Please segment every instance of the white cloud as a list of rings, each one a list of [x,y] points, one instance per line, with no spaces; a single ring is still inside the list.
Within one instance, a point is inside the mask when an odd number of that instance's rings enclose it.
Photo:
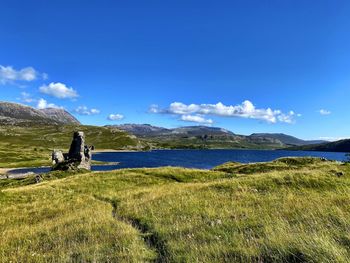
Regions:
[[[38,109],[53,108],[62,108],[64,107],[60,107],[52,103],[48,103],[45,99],[42,98],[38,100],[37,107]]]
[[[331,114],[331,111],[323,109],[320,109],[319,112],[321,115],[327,115]]]
[[[205,119],[204,117],[196,115],[182,115],[181,118],[182,121],[193,122],[205,124],[213,124],[213,120],[211,119]]]
[[[195,114],[204,115],[209,115],[225,117],[236,117],[256,119],[265,121],[269,123],[278,123],[276,122],[292,123],[295,116],[299,117],[301,115],[295,114],[292,110],[288,113],[284,113],[279,110],[272,110],[271,108],[261,109],[257,109],[248,99],[241,104],[237,105],[231,105],[227,106],[220,102],[216,104],[191,104],[187,105],[183,103],[179,102],[174,102],[170,104],[168,108],[164,109],[160,109],[157,105],[153,105],[149,108],[149,112],[154,113],[172,114],[179,115],[191,115]]]
[[[4,66],[0,65],[0,84],[13,83],[16,81],[24,81],[29,82],[37,79],[41,74],[36,71],[33,67],[28,67],[18,70],[15,69],[11,66]]]
[[[55,83],[53,82],[48,85],[44,85],[39,88],[40,92],[54,97],[62,99],[69,98],[74,98],[78,97],[78,95],[76,91],[73,88],[69,87],[68,87],[64,84],[59,82]]]
[[[21,92],[21,98],[16,98],[26,103],[31,103],[36,101],[36,100],[32,98],[31,94],[30,94],[26,92]]]
[[[149,113],[161,113],[161,110],[160,110],[158,105],[154,104],[152,104],[149,108]]]
[[[116,121],[121,120],[125,117],[121,114],[111,114],[106,118],[111,121]]]
[[[88,107],[84,106],[80,106],[78,107],[73,111],[76,113],[80,115],[95,115],[100,113],[100,110],[94,108],[90,109]]]

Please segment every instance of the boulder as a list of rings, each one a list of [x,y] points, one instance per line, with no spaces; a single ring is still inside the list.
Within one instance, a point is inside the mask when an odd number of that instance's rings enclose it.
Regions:
[[[58,150],[53,150],[52,155],[52,161],[53,165],[55,165],[61,163],[65,161],[64,155],[63,155],[62,151]]]

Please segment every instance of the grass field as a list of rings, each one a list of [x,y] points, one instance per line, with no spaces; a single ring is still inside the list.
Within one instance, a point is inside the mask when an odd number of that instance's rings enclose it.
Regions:
[[[73,132],[77,130],[84,131],[88,145],[94,145],[96,149],[132,150],[138,150],[147,149],[147,145],[141,142],[136,138],[122,131],[117,130],[104,127],[90,126],[56,125],[49,125],[41,126],[37,124],[32,124],[28,126],[16,126],[4,125],[0,126],[0,167],[22,167],[47,165],[51,165],[51,153],[53,149],[68,149],[72,140]]]
[[[284,158],[270,163],[248,164],[228,163],[209,171],[167,167],[152,169],[129,169],[107,172],[71,174],[57,172],[45,175],[43,183],[33,184],[33,177],[22,180],[2,180],[0,196],[0,257],[3,262],[217,262],[350,262],[350,165],[310,158]]]

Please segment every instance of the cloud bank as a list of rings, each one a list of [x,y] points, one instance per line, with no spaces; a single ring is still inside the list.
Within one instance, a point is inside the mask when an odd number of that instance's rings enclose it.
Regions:
[[[300,114],[296,114],[292,111],[285,113],[279,110],[272,110],[271,108],[261,109],[255,107],[253,103],[248,100],[246,100],[240,104],[236,105],[225,105],[220,102],[216,104],[186,104],[179,102],[174,102],[169,105],[169,107],[162,109],[155,105],[151,105],[149,112],[152,113],[165,114],[180,115],[181,120],[198,122],[205,121],[201,123],[213,123],[211,119],[206,119],[202,116],[210,115],[212,116],[229,117],[234,117],[255,119],[264,121],[270,123],[294,123],[294,116],[300,116]]]

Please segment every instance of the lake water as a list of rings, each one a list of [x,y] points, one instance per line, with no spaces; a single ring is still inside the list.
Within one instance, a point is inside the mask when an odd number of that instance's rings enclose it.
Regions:
[[[323,157],[330,160],[344,161],[346,158],[345,153],[325,152],[303,151],[266,150],[154,150],[156,151],[142,152],[113,152],[95,153],[92,158],[97,161],[114,162],[120,163],[116,165],[94,165],[92,168],[93,171],[104,171],[116,169],[127,168],[155,167],[166,166],[178,166],[190,168],[210,169],[220,164],[230,161],[245,163],[254,162],[262,162],[271,161],[279,157],[294,156],[304,156]],[[49,171],[49,168],[38,167],[40,168],[16,169],[9,172],[11,174],[25,173],[28,172],[41,173]]]

